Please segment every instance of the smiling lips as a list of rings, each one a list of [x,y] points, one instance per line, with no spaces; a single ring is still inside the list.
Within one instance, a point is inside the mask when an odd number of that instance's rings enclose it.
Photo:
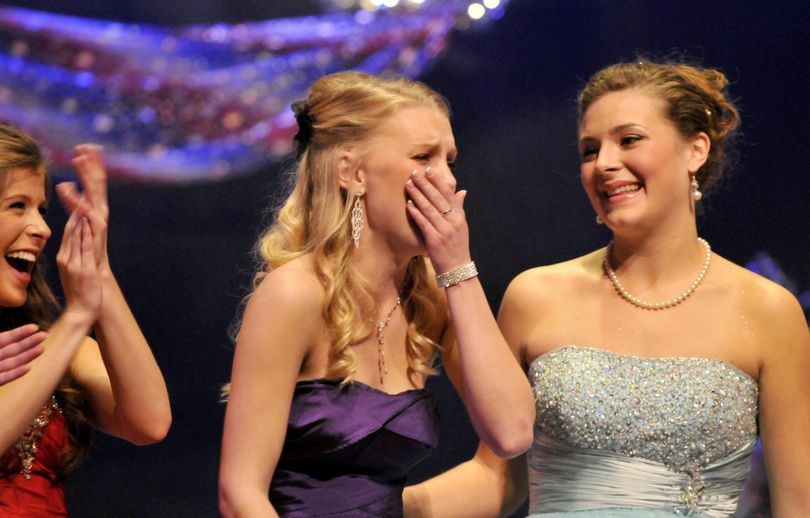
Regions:
[[[6,262],[10,265],[17,274],[20,279],[26,282],[30,281],[30,275],[36,262],[36,254],[26,251],[15,251],[5,255]]]
[[[610,201],[614,201],[627,198],[632,197],[632,193],[636,192],[641,189],[641,185],[637,183],[629,183],[631,184],[620,185],[622,186],[609,190],[605,190],[604,193],[605,197]]]

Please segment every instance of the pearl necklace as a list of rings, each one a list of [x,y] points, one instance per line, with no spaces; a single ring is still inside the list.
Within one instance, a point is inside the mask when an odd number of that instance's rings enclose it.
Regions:
[[[619,280],[615,272],[610,265],[609,259],[612,243],[608,247],[603,262],[603,269],[619,295],[627,301],[638,307],[649,310],[660,310],[669,308],[678,305],[691,295],[701,283],[708,271],[711,258],[711,249],[709,243],[701,237],[697,240],[706,248],[706,256],[701,270],[694,282],[684,291],[677,296],[667,301],[655,303],[646,302],[641,300],[629,293]]]
[[[401,304],[401,297],[397,296],[394,306],[390,310],[384,320],[380,320],[376,324],[378,347],[378,367],[380,378],[380,385],[382,386],[384,382],[384,376],[388,374],[388,370],[385,358],[385,352],[383,348],[385,342],[384,335],[384,330],[389,324],[394,312]]]

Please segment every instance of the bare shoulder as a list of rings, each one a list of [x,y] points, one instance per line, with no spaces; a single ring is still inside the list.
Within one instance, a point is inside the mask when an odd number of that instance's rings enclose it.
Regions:
[[[802,309],[796,297],[787,289],[768,279],[718,256],[716,260],[733,297],[740,301],[740,305],[752,319],[764,338],[774,339],[767,347],[779,347],[778,343],[792,342],[807,335],[807,323]]]
[[[246,306],[236,348],[242,343],[270,343],[281,341],[289,346],[298,344],[306,349],[317,340],[320,328],[323,291],[314,273],[309,257],[305,256],[294,260],[270,272],[264,277],[251,295]]]
[[[515,277],[509,285],[504,296],[503,305],[509,307],[513,305],[535,307],[553,303],[571,294],[584,289],[591,289],[601,277],[601,263],[604,252],[600,249],[583,256],[563,262],[545,266],[536,267],[525,271]]]

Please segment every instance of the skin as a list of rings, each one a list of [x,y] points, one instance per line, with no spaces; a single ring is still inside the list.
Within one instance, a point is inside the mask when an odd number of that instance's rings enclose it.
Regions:
[[[107,433],[121,437],[135,444],[147,444],[161,440],[167,433],[171,417],[165,384],[148,346],[123,298],[110,268],[106,250],[107,207],[106,190],[106,175],[98,146],[78,146],[74,164],[85,191],[81,194],[71,185],[58,187],[59,196],[70,214],[57,257],[57,262],[66,302],[63,312],[50,329],[42,344],[43,353],[30,363],[30,373],[0,387],[0,418],[5,423],[0,435],[0,448],[5,451],[15,442],[68,370],[90,401],[95,426]],[[31,221],[24,225],[16,243],[42,248],[51,233],[40,214],[45,199],[43,174],[24,170],[18,172],[25,188],[25,197],[29,200],[20,211]],[[0,291],[25,296],[24,282],[15,284],[0,276]],[[87,338],[91,326],[95,331],[98,341]],[[2,299],[4,305],[20,299]],[[9,181],[5,193],[14,185]]]
[[[642,310],[619,297],[601,270],[604,248],[568,262],[528,270],[514,279],[505,293],[499,317],[500,328],[525,370],[537,357],[567,344],[586,346],[641,357],[704,357],[724,361],[744,371],[760,385],[760,432],[770,484],[773,510],[777,517],[810,516],[810,440],[810,354],[810,334],[798,301],[785,289],[714,254],[708,274],[693,295],[678,306],[661,311]],[[665,301],[682,292],[699,273],[706,253],[698,243],[693,205],[689,190],[690,177],[705,161],[711,144],[704,133],[686,140],[664,114],[659,100],[644,91],[629,89],[604,95],[589,107],[580,124],[581,180],[594,208],[614,234],[614,245],[610,263],[629,292],[645,301]],[[497,516],[515,509],[525,497],[527,488],[525,458],[518,458],[510,465],[494,457],[483,444],[474,459],[405,493],[408,516]],[[615,190],[627,184],[640,187],[623,195]],[[470,487],[461,499],[457,487]]]
[[[268,273],[248,302],[236,347],[230,396],[225,421],[220,478],[220,510],[225,517],[254,517],[277,516],[266,495],[282,449],[296,381],[322,378],[327,374],[329,341],[322,313],[323,290],[314,273],[312,258],[306,255]],[[371,285],[379,287],[380,311],[378,318],[384,319],[396,297],[411,257],[428,252],[436,269],[450,269],[469,260],[467,229],[462,206],[464,193],[455,193],[455,180],[450,169],[457,152],[447,116],[432,107],[418,106],[399,109],[375,130],[372,139],[341,150],[336,180],[351,194],[363,192],[367,224],[354,260]],[[480,341],[452,347],[452,333],[444,333],[444,343],[450,344],[454,358],[466,358],[467,364],[447,358],[456,381],[484,363],[482,357],[491,351],[491,360],[514,370],[511,396],[501,402],[504,407],[514,404],[524,409],[510,414],[519,417],[531,411],[531,394],[526,380],[520,381],[519,368],[500,336],[476,279],[462,284],[477,285],[471,304],[478,308],[466,318],[482,318]],[[387,374],[381,384],[377,363],[377,342],[374,336],[352,346],[358,362],[356,381],[392,394],[425,386],[423,377],[408,376],[405,346],[408,323],[402,311],[394,311],[385,332]],[[471,410],[472,418],[496,447],[514,455],[528,448],[532,421],[510,419],[497,423],[495,413]],[[435,206],[429,199],[441,204],[442,210],[452,204],[453,218],[437,220]],[[438,317],[432,339],[439,341],[446,322]],[[483,399],[486,387],[497,391],[492,382],[469,399]],[[447,292],[451,313],[459,303],[451,293]],[[274,302],[286,300],[282,308]]]

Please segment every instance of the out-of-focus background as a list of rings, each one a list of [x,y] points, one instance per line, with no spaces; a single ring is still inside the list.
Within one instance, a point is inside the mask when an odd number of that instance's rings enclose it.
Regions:
[[[474,255],[494,311],[510,279],[524,269],[577,256],[605,244],[609,235],[597,224],[579,182],[575,96],[588,77],[602,66],[641,55],[656,58],[679,55],[727,73],[743,119],[734,165],[719,190],[701,202],[700,232],[718,253],[785,284],[810,307],[810,171],[806,159],[810,121],[810,30],[810,4],[801,0],[769,2],[624,0],[517,0],[468,11],[469,2],[430,0],[357,11],[351,1],[157,0],[119,2],[27,0],[5,2],[0,15],[0,117],[32,130],[50,151],[56,177],[70,178],[66,165],[71,146],[86,139],[104,142],[112,166],[110,251],[114,269],[165,374],[172,399],[175,424],[163,443],[139,449],[98,434],[89,459],[71,478],[69,504],[75,517],[216,517],[216,481],[223,414],[217,391],[229,376],[233,348],[228,332],[254,271],[251,247],[267,220],[265,208],[278,201],[291,161],[287,153],[294,122],[287,108],[319,74],[345,68],[416,76],[442,93],[452,102],[460,187],[468,189],[467,207]],[[459,400],[443,376],[428,382],[439,402],[442,421],[441,448],[412,474],[416,482],[471,457],[477,442]],[[754,511],[762,490],[753,489],[740,516],[767,516],[767,511]],[[65,216],[52,206],[51,227],[61,228]]]

